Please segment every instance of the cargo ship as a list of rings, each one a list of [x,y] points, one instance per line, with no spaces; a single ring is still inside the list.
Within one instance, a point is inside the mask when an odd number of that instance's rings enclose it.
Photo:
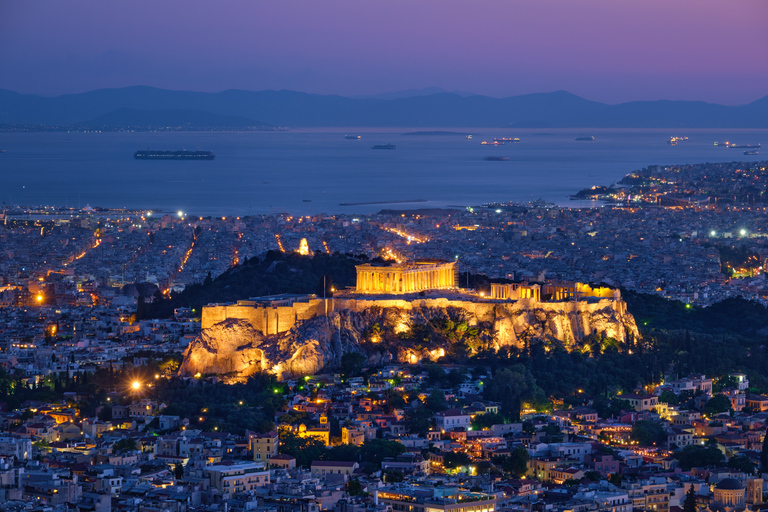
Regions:
[[[345,139],[354,140],[360,140],[362,136],[358,135],[345,135]]]
[[[597,139],[593,136],[581,136],[574,139],[577,141],[594,141]]]
[[[393,150],[396,149],[396,145],[390,144],[387,144],[383,145],[371,145],[372,149],[389,149]]]
[[[153,159],[162,160],[213,160],[216,156],[210,151],[188,151],[184,150],[180,151],[168,151],[147,150],[143,151],[136,151],[133,158],[147,160]]]
[[[483,158],[487,161],[508,161],[509,159],[509,157],[501,156],[490,156]]]
[[[734,144],[730,144],[730,148],[752,149],[759,149],[761,148],[761,144],[752,145]]]
[[[742,153],[745,155],[758,155],[758,150],[756,149],[750,149],[752,150],[747,150]]]
[[[506,142],[519,143],[520,139],[516,137],[514,138],[504,137],[500,137],[502,138],[493,138],[494,142]]]

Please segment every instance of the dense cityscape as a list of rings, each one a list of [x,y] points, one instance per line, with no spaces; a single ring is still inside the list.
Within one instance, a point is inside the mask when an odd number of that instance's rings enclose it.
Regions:
[[[645,169],[627,177],[622,186],[600,192],[612,202],[598,208],[572,209],[539,203],[486,205],[462,210],[383,211],[368,215],[201,217],[185,212],[9,207],[0,216],[0,390],[1,510],[159,511],[374,512],[684,511],[762,509],[766,484],[760,473],[768,469],[768,390],[764,370],[764,332],[688,331],[688,327],[638,323],[643,339],[624,343],[588,332],[578,347],[535,338],[494,351],[468,343],[465,353],[449,347],[483,335],[481,323],[429,319],[406,326],[391,338],[396,344],[427,344],[438,329],[451,343],[432,357],[372,362],[360,352],[346,352],[337,365],[309,375],[284,376],[263,370],[232,384],[223,375],[178,373],[189,346],[201,337],[201,310],[183,302],[197,289],[215,294],[217,283],[230,283],[247,264],[264,263],[268,274],[289,254],[306,261],[347,256],[381,265],[455,261],[456,274],[448,289],[474,301],[499,300],[489,282],[536,290],[546,282],[592,283],[703,316],[734,299],[758,309],[768,305],[768,287],[763,270],[768,252],[762,188],[763,163]],[[321,268],[323,297],[354,291],[353,282],[325,282],[332,270]],[[711,358],[709,349],[722,338],[724,352],[743,353],[744,359]],[[368,328],[365,335],[375,343],[386,333]],[[546,303],[589,299],[541,297]],[[288,296],[272,295],[263,301],[286,302]],[[157,314],[162,304],[174,306],[171,314]],[[271,294],[299,293],[286,285]]]

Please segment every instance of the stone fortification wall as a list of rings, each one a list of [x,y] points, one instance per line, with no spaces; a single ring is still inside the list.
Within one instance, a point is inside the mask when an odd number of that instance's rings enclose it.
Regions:
[[[203,330],[208,329],[228,319],[244,320],[251,324],[257,331],[265,335],[274,335],[289,331],[298,323],[326,313],[325,299],[311,299],[306,301],[295,302],[288,306],[261,306],[245,304],[216,304],[203,307],[201,326]],[[332,311],[333,301],[327,298],[328,306],[328,312]]]
[[[565,342],[575,342],[594,332],[625,342],[628,334],[640,338],[633,317],[626,311],[626,304],[623,300],[605,299],[586,301],[541,302],[530,299],[507,302],[460,300],[446,298],[386,299],[353,297],[328,299],[327,312],[342,310],[363,313],[375,308],[401,311],[410,316],[413,311],[459,309],[466,311],[470,326],[485,322],[492,325],[499,345],[520,345],[519,335],[532,329],[537,333],[550,336]],[[326,314],[325,299],[312,299],[304,302],[297,302],[289,306],[221,305],[204,306],[202,316],[202,330],[209,329],[227,320],[244,320],[261,334],[267,336],[286,333],[300,323]]]
[[[309,374],[338,367],[344,354],[350,352],[365,352],[371,364],[384,364],[393,360],[413,363],[424,358],[435,360],[448,351],[449,345],[419,348],[393,338],[383,344],[384,351],[376,348],[381,341],[371,337],[371,328],[376,324],[381,332],[398,334],[408,331],[414,324],[425,324],[436,318],[460,318],[471,326],[480,326],[484,332],[492,331],[487,347],[497,350],[505,346],[523,347],[526,339],[557,339],[567,348],[577,348],[585,336],[593,333],[627,343],[630,337],[640,338],[634,319],[621,299],[600,299],[554,302],[541,302],[531,299],[508,302],[442,298],[388,299],[342,297],[328,303],[328,316],[325,316],[325,302],[321,299],[314,299],[287,306],[275,307],[251,304],[206,306],[203,312],[203,331],[186,349],[180,373],[184,375],[207,374],[236,374],[240,379],[257,371],[269,371],[283,377]],[[269,318],[276,319],[267,325]]]

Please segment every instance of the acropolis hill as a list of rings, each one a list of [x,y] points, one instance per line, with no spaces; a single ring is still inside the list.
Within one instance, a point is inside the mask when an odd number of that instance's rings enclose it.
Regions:
[[[586,335],[594,334],[601,338],[611,338],[622,344],[640,337],[634,320],[617,290],[591,287],[581,283],[493,283],[489,295],[458,288],[455,262],[417,261],[398,265],[358,265],[356,289],[336,292],[332,298],[321,298],[314,295],[283,295],[254,298],[231,304],[210,304],[202,309],[202,333],[186,349],[180,371],[182,375],[225,374],[237,379],[266,370],[283,377],[311,374],[338,367],[344,353],[357,352],[366,355],[371,364],[393,361],[415,363],[457,353],[471,354],[483,350],[498,350],[506,346],[523,347],[527,340],[538,338],[562,343],[566,348],[578,347]]]

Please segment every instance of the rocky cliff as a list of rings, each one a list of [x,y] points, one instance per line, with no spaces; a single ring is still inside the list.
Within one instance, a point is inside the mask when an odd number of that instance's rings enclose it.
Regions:
[[[562,344],[567,348],[579,347],[586,335],[594,334],[602,338],[612,338],[621,344],[640,337],[634,319],[621,300],[603,300],[549,303],[521,301],[507,303],[463,301],[439,298],[412,300],[371,300],[345,299],[337,300],[332,313],[297,323],[290,331],[276,335],[265,336],[246,320],[228,318],[205,329],[186,349],[180,371],[181,375],[222,374],[238,379],[259,371],[271,371],[283,378],[317,373],[324,369],[337,369],[345,352],[357,352],[365,355],[371,364],[397,361],[414,363],[424,359],[436,360],[444,355],[474,353],[481,350],[498,350],[505,346],[522,347],[528,340],[541,339]]]

